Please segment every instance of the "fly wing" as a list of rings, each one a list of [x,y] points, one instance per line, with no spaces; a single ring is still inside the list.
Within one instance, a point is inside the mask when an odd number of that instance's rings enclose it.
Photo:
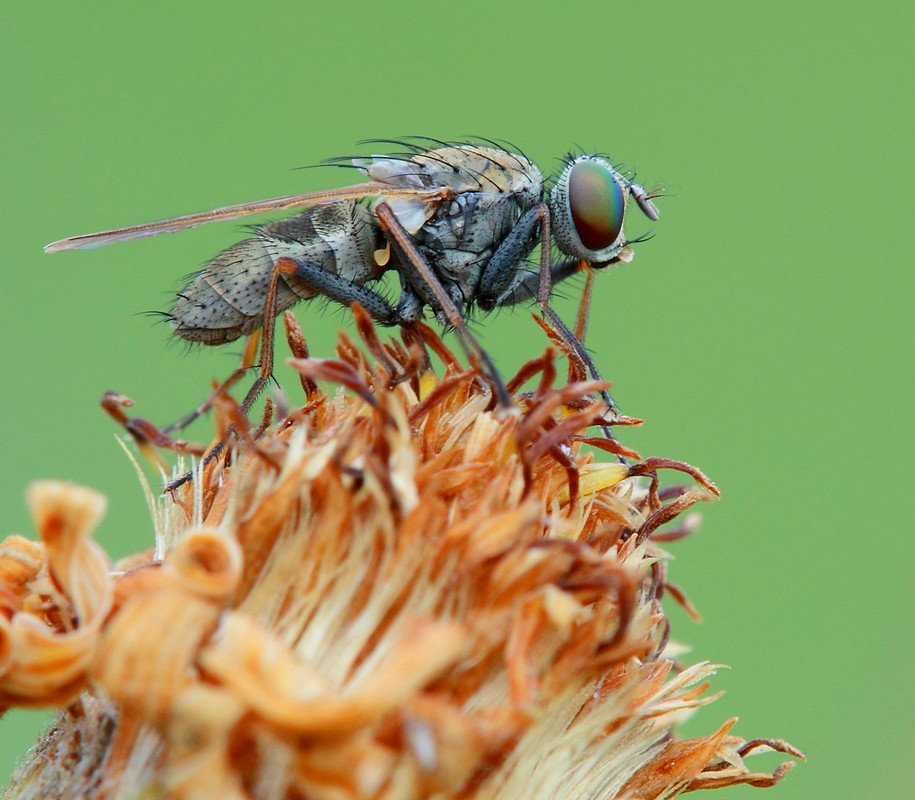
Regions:
[[[370,158],[352,160],[353,166],[362,171],[372,180],[390,186],[378,200],[386,202],[391,208],[400,223],[410,234],[414,234],[430,219],[435,215],[435,207],[422,199],[422,189],[430,184],[429,176],[422,171],[422,166],[414,159],[393,158],[375,155]],[[392,188],[414,190],[415,193],[398,195]]]
[[[447,193],[441,188],[425,188],[406,186],[395,187],[390,184],[375,181],[341,188],[275,198],[219,208],[204,212],[107,231],[76,236],[51,243],[44,247],[45,252],[96,248],[116,242],[173,232],[216,221],[230,220],[261,213],[318,205],[344,200],[383,196],[387,198],[408,198],[423,205],[436,203],[442,200]]]

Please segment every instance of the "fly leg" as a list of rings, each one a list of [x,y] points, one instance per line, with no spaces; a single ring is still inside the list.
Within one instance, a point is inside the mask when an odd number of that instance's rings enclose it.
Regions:
[[[520,301],[523,297],[513,298],[514,293],[525,276],[532,276],[538,274],[519,268],[536,245],[538,228],[549,215],[549,207],[544,203],[540,203],[522,215],[509,234],[500,244],[488,262],[478,284],[477,303],[483,310],[490,310],[498,306],[509,305]],[[536,295],[528,293],[527,299]],[[549,247],[546,253],[549,259]]]
[[[254,362],[259,338],[257,331],[248,338],[242,360],[242,365],[210,393],[206,400],[185,416],[170,424],[160,428],[139,417],[130,418],[122,409],[134,405],[129,399],[113,392],[106,392],[101,401],[102,408],[126,429],[134,439],[137,445],[151,463],[155,462],[164,468],[164,464],[154,453],[155,449],[168,449],[176,452],[203,455],[206,450],[179,439],[172,438],[171,433],[182,430],[208,411],[219,397],[229,391],[244,375]]]
[[[406,230],[402,226],[389,206],[382,201],[375,205],[376,216],[390,243],[400,255],[405,269],[412,269],[416,274],[407,276],[420,296],[430,292],[436,304],[454,330],[470,359],[487,374],[493,386],[500,406],[511,407],[511,400],[507,389],[487,352],[480,346],[467,327],[459,309],[450,295],[427,262]]]
[[[484,309],[513,304],[536,297],[544,317],[585,366],[595,380],[603,380],[598,369],[583,345],[583,339],[589,294],[584,296],[575,332],[571,331],[549,304],[553,285],[579,271],[582,263],[577,259],[566,259],[555,264],[551,262],[550,212],[547,204],[541,203],[525,213],[493,255],[481,278],[479,289],[479,305]],[[521,262],[531,253],[539,232],[541,249],[539,270],[535,273],[520,269]],[[609,392],[604,390],[599,394],[612,414],[618,415],[619,411]],[[615,436],[606,425],[603,429],[606,437],[615,441]]]
[[[478,289],[478,305],[485,310],[511,305],[536,298],[544,314],[553,322],[559,318],[548,305],[553,285],[580,271],[583,263],[578,259],[567,259],[553,264],[550,259],[549,207],[543,202],[523,214],[510,233],[497,249],[484,270]],[[529,255],[537,242],[538,232],[541,240],[540,268],[537,273],[521,268],[522,263]],[[567,342],[577,355],[582,355],[581,341],[561,322],[555,326],[564,340],[570,335],[575,341]],[[589,369],[594,369],[589,359],[583,358]]]
[[[582,295],[576,320],[574,335],[584,345],[590,313],[590,309],[593,292],[593,287],[594,273],[593,269],[586,269],[585,285],[582,291]]]
[[[480,281],[478,304],[485,310],[513,304],[536,297],[544,316],[586,367],[595,380],[602,380],[598,370],[583,346],[583,314],[579,313],[580,336],[572,332],[549,305],[553,285],[578,272],[582,263],[577,259],[567,259],[554,264],[550,260],[550,212],[547,204],[541,203],[524,213],[490,259]],[[527,258],[536,243],[539,230],[541,247],[540,270],[536,273],[520,269],[521,262]],[[619,412],[608,392],[604,391],[600,394],[614,414]]]
[[[245,417],[259,395],[271,378],[273,373],[273,359],[275,332],[275,321],[277,314],[278,285],[283,273],[281,265],[286,259],[280,259],[274,266],[265,302],[260,352],[258,367],[258,375],[239,407],[240,414]]]
[[[273,269],[265,303],[262,332],[260,339],[260,352],[258,362],[258,375],[239,406],[240,416],[245,417],[261,392],[269,381],[273,370],[273,349],[275,333],[275,319],[277,315],[277,301],[278,285],[283,273],[282,264],[289,259],[280,259]],[[225,451],[226,441],[225,437],[216,442],[204,455],[201,465],[204,467],[220,456]],[[193,478],[193,470],[168,483],[164,489],[171,493]],[[246,369],[245,364],[253,363],[253,357],[250,352],[250,344],[256,340],[252,337],[249,341],[249,346],[246,351],[242,369]],[[232,435],[234,428],[230,426],[227,435]]]
[[[603,379],[595,363],[583,345],[585,323],[590,297],[587,290],[583,295],[576,326],[576,332],[572,332],[551,308],[546,316],[555,330],[569,346],[584,365],[593,379],[602,381]],[[539,274],[534,272],[525,272],[521,280],[505,294],[498,305],[508,306],[526,302],[536,298],[539,285]],[[581,261],[577,259],[567,259],[551,265],[551,286],[581,271]],[[608,391],[604,390],[599,394],[613,414],[619,414],[618,409]],[[616,440],[608,426],[603,426],[603,431],[607,439]]]
[[[288,258],[279,258],[274,266],[264,308],[264,322],[260,353],[258,375],[239,407],[240,415],[247,415],[259,395],[270,380],[273,370],[273,355],[278,286],[283,275],[293,275],[305,281],[320,293],[348,307],[355,302],[360,303],[375,320],[384,325],[394,325],[408,320],[379,293],[308,263]],[[225,440],[220,440],[202,457],[204,466],[220,456],[225,449]],[[193,473],[188,473],[167,485],[167,491],[173,491],[192,478]]]
[[[586,367],[594,380],[602,381],[603,379],[596,365],[585,348],[581,339],[572,332],[549,304],[551,289],[551,280],[552,271],[549,262],[549,254],[548,249],[546,259],[541,256],[541,266],[539,278],[538,301],[543,315],[550,323],[564,341],[573,349],[577,356]],[[606,403],[611,414],[617,417],[621,414],[609,391],[603,389],[600,393],[601,398]],[[602,430],[606,438],[614,442],[616,438],[609,426],[604,425]],[[585,311],[579,313],[579,327],[584,335],[584,322],[582,318],[587,315]],[[617,455],[621,463],[628,464],[628,460],[623,455]]]
[[[260,339],[260,331],[256,331],[248,337],[242,359],[241,366],[237,369],[211,393],[207,399],[188,414],[172,423],[161,428],[161,432],[166,434],[181,430],[188,426],[198,418],[208,411],[217,397],[227,392],[245,375],[255,362],[255,356]]]
[[[288,258],[282,258],[277,261],[276,270],[281,273],[293,275],[306,282],[323,295],[349,308],[353,303],[358,302],[376,322],[388,326],[395,325],[403,321],[397,310],[378,292],[333,273],[308,263]]]
[[[539,272],[523,270],[515,283],[505,290],[496,303],[491,305],[480,303],[481,308],[485,310],[496,307],[503,307],[526,303],[536,300],[539,287]],[[580,273],[582,269],[582,262],[578,259],[565,259],[550,265],[552,287],[572,276]]]

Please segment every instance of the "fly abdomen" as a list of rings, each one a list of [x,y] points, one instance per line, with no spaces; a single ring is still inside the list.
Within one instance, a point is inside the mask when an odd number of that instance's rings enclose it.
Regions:
[[[380,233],[374,225],[370,212],[363,206],[351,201],[342,201],[328,205],[313,207],[293,217],[266,224],[257,229],[257,236],[238,243],[219,254],[179,293],[170,315],[171,325],[177,335],[187,340],[212,345],[227,343],[257,330],[262,324],[264,308],[275,263],[281,258],[290,258],[336,274],[358,284],[379,277],[380,272],[372,254],[382,246]],[[311,298],[320,293],[299,277],[283,274],[277,285],[277,314],[281,313],[299,301]]]
[[[174,332],[183,339],[210,345],[223,344],[253,332],[261,325],[266,297],[273,268],[273,261],[260,239],[252,238],[238,243],[219,254],[178,294],[170,319]],[[286,309],[299,299],[284,285],[284,299]]]

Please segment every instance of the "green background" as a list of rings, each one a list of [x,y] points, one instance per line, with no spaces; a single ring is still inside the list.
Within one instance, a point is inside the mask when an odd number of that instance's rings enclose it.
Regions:
[[[688,724],[688,733],[709,732],[730,715],[741,715],[737,734],[788,738],[811,756],[770,796],[782,798],[903,797],[912,734],[910,485],[911,393],[912,68],[910,4],[758,2],[726,3],[235,3],[9,3],[1,31],[3,230],[2,532],[34,534],[22,498],[27,483],[46,476],[76,480],[106,492],[112,505],[97,537],[115,557],[146,547],[152,534],[140,486],[97,402],[103,390],[113,388],[137,399],[139,414],[163,423],[183,413],[236,364],[238,347],[188,352],[140,311],[166,308],[181,278],[240,237],[235,222],[86,252],[43,255],[40,245],[63,236],[341,183],[345,172],[291,169],[355,151],[358,139],[419,133],[447,139],[477,134],[514,140],[548,172],[573,144],[637,167],[641,181],[668,186],[654,240],[639,246],[634,263],[599,277],[588,343],[625,411],[649,421],[623,438],[644,454],[681,458],[701,466],[724,490],[696,537],[672,546],[671,579],[685,587],[706,618],[696,626],[674,609],[674,637],[694,645],[693,657],[730,664],[714,681],[727,694]],[[492,317],[479,331],[505,372],[543,347],[526,311]],[[44,716],[16,711],[0,720],[0,780],[38,733]],[[343,314],[314,305],[297,309],[315,354],[328,355]],[[749,798],[756,790],[742,787],[722,794]],[[575,291],[558,306],[569,319]]]

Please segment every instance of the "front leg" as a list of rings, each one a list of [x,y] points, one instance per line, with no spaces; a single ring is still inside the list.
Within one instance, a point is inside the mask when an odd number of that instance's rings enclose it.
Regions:
[[[537,299],[539,288],[539,272],[526,270],[520,272],[520,277],[503,292],[496,303],[496,307],[506,307],[529,302]],[[551,287],[582,271],[582,260],[575,258],[570,258],[551,264],[550,269],[550,277]]]
[[[549,207],[544,203],[539,203],[522,215],[509,234],[500,244],[485,267],[478,286],[476,302],[484,310],[491,310],[495,307],[510,304],[518,301],[514,300],[506,302],[518,284],[524,280],[524,276],[534,274],[518,268],[530,254],[537,240],[538,229],[549,216]]]
[[[535,293],[543,315],[563,340],[585,366],[595,380],[602,380],[600,373],[581,341],[567,326],[549,304],[553,284],[568,277],[576,272],[580,263],[577,259],[568,259],[553,265],[551,261],[550,213],[547,204],[539,204],[524,215],[494,255],[484,274],[484,280],[490,280],[488,287],[501,286],[501,291],[493,305],[508,305],[532,297]],[[541,248],[539,269],[537,273],[526,272],[515,282],[510,281],[515,267],[532,250],[538,222]],[[618,415],[619,411],[610,393],[604,389],[600,394],[612,414]],[[603,426],[603,432],[608,439],[615,441],[615,437],[609,427]],[[498,254],[499,258],[495,267],[489,269]],[[626,463],[625,457],[619,456],[621,462]]]

